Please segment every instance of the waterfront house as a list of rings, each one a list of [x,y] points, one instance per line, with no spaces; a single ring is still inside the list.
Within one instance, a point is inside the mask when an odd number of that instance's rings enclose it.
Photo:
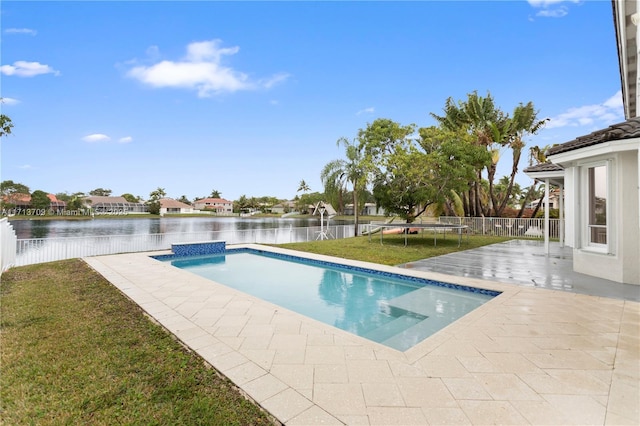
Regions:
[[[212,211],[219,214],[233,214],[233,202],[225,199],[219,198],[203,198],[205,199],[194,200],[194,209],[199,210],[205,210]]]
[[[194,213],[194,207],[171,198],[163,198],[159,200],[160,204],[160,215],[162,216],[166,214],[187,214]]]

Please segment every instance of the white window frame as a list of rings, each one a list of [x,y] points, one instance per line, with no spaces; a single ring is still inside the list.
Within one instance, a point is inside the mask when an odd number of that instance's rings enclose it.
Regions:
[[[615,237],[614,220],[613,215],[615,203],[615,195],[613,191],[615,187],[614,181],[615,173],[614,174],[615,163],[613,159],[609,158],[600,160],[582,163],[580,165],[581,196],[583,201],[583,206],[581,218],[582,249],[586,251],[607,254],[614,254],[613,252]],[[591,209],[589,194],[589,169],[603,166],[606,168],[606,243],[591,242],[590,208]]]

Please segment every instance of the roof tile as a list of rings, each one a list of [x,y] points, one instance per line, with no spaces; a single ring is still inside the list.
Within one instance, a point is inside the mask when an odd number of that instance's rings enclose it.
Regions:
[[[612,125],[604,129],[596,131],[584,136],[582,136],[568,142],[554,146],[547,151],[546,155],[549,156],[574,150],[599,144],[612,141],[640,137],[640,117],[635,117],[624,122]]]

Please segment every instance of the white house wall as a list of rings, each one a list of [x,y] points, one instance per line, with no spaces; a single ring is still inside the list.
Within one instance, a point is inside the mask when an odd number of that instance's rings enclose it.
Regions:
[[[632,284],[640,284],[640,226],[637,213],[638,205],[638,158],[637,151],[626,151],[607,156],[613,160],[611,201],[612,210],[610,239],[611,249],[611,254],[596,253],[582,247],[582,234],[585,228],[581,222],[583,209],[587,206],[580,206],[580,198],[583,194],[580,182],[579,175],[580,171],[579,167],[570,167],[566,169],[566,183],[572,185],[573,191],[568,191],[579,198],[566,203],[576,208],[574,214],[567,214],[567,218],[571,218],[572,224],[567,223],[567,234],[572,229],[575,233],[571,244],[566,244],[574,247],[574,271],[614,281]]]
[[[630,151],[619,154],[619,161],[621,165],[619,178],[621,183],[620,215],[622,216],[620,223],[622,228],[617,232],[620,237],[619,245],[621,249],[623,268],[623,282],[640,284],[640,225],[637,213],[639,200],[638,175],[638,151]]]

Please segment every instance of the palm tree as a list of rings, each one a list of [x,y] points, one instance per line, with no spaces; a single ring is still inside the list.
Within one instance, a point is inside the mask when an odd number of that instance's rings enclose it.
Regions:
[[[300,181],[300,183],[297,192],[301,192],[299,191],[305,192],[305,193],[310,191],[311,190],[310,188],[304,179]]]
[[[505,196],[495,209],[496,216],[501,216],[502,213],[512,195],[515,178],[517,174],[522,151],[525,145],[523,139],[526,134],[536,134],[545,124],[548,119],[538,120],[533,104],[530,102],[525,105],[521,104],[516,107],[513,112],[512,117],[506,120],[506,133],[503,142],[503,146],[511,148],[513,157],[511,174],[509,178],[509,183],[507,187]],[[496,200],[494,198],[494,207]]]
[[[547,146],[541,148],[538,146],[533,146],[529,148],[529,157],[528,162],[530,167],[540,164],[546,163],[547,161],[545,153],[549,147]],[[534,181],[532,185],[528,189],[522,201],[521,209],[516,217],[521,218],[524,212],[526,205],[527,201],[538,194],[538,184]],[[539,209],[541,203],[538,203],[531,217],[535,217]]]
[[[491,154],[491,160],[477,170],[477,177],[472,186],[474,191],[472,195],[475,205],[472,209],[477,214],[489,215],[493,214],[499,216],[506,206],[511,194],[517,173],[526,134],[534,134],[541,129],[547,120],[538,120],[536,112],[532,103],[520,104],[515,108],[511,117],[505,114],[495,105],[492,97],[489,92],[486,98],[478,95],[477,92],[469,93],[467,101],[455,103],[450,97],[446,102],[443,116],[431,114],[445,129],[454,130],[463,130],[475,136],[477,144],[485,147]],[[504,147],[512,150],[512,167],[509,184],[502,199],[498,201],[494,188],[495,173],[501,156],[501,151]],[[479,192],[482,179],[482,172],[486,168],[487,174],[489,205],[481,204],[481,197]]]
[[[342,159],[338,159],[330,162],[323,167],[320,177],[324,187],[324,192],[325,196],[330,203],[335,206],[337,205],[337,210],[340,214],[344,214],[344,208],[343,195],[346,191],[345,187],[347,183],[345,177],[344,171],[346,162]]]
[[[324,167],[321,173],[321,179],[325,188],[325,194],[339,194],[340,210],[342,201],[341,196],[346,189],[347,183],[351,184],[353,197],[353,210],[355,226],[354,235],[358,236],[359,218],[359,194],[363,193],[366,188],[367,180],[364,166],[362,153],[356,144],[349,142],[346,138],[342,138],[337,141],[337,146],[344,145],[346,159],[333,160]]]

